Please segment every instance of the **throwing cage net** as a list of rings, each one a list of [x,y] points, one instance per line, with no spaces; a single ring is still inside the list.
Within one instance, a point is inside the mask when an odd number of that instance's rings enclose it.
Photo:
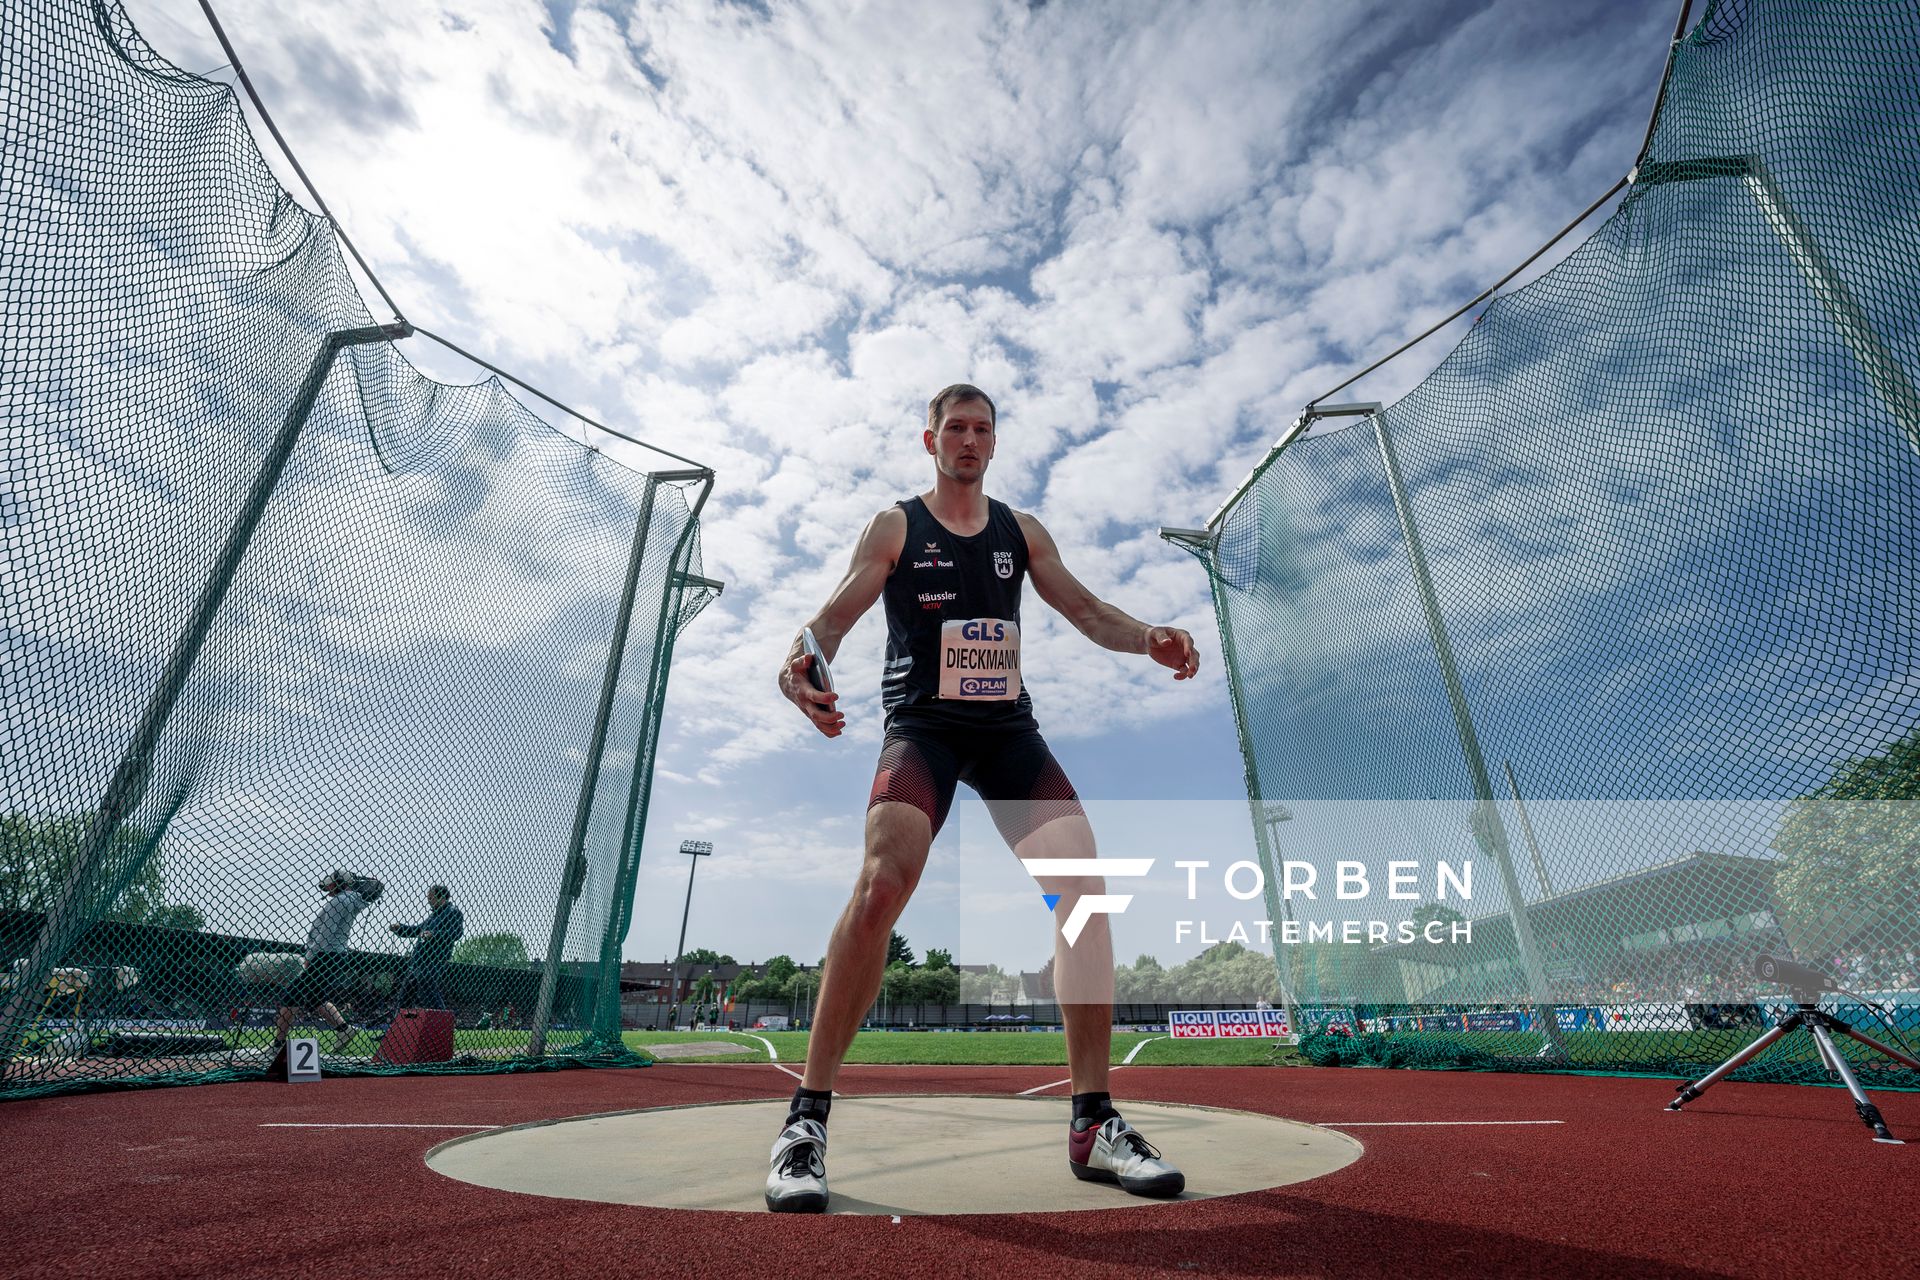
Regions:
[[[173,67],[145,45],[117,5],[86,0],[0,2],[0,93],[7,103],[0,173],[0,412],[4,651],[0,653],[0,1095],[259,1075],[281,1031],[315,1036],[329,1071],[484,1070],[635,1059],[621,1047],[619,974],[674,638],[719,589],[700,575],[697,516],[712,475],[701,469],[641,474],[557,431],[494,382],[444,386],[415,371],[393,345],[409,327],[375,325],[360,302],[330,223],[296,204],[262,160],[231,89]]]
[[[1275,942],[1276,986],[1319,1030],[1303,1042],[1316,1061],[1697,1073],[1751,1042],[1794,997],[1754,974],[1759,955],[1790,956],[1853,994],[1807,989],[1822,1007],[1874,1034],[1920,1021],[1920,338],[1920,13],[1909,3],[1716,3],[1675,49],[1663,109],[1624,200],[1593,236],[1537,281],[1491,303],[1441,365],[1398,403],[1307,413],[1189,546],[1209,567],[1258,840],[1270,885],[1294,862],[1320,871],[1321,893],[1268,902],[1299,926],[1298,943]],[[1355,907],[1327,891],[1342,860],[1366,873],[1374,916],[1396,860],[1416,887],[1387,906],[1388,938],[1343,930]],[[1742,1070],[1741,1079],[1825,1080],[1812,1042],[1784,1039]],[[1441,862],[1475,868],[1470,896],[1434,876]],[[1911,1072],[1887,1070],[1877,1086],[1914,1085]],[[1862,1055],[1863,1077],[1891,1063]]]

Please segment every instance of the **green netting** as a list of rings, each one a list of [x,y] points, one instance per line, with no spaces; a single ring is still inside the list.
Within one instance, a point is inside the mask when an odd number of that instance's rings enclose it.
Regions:
[[[387,1029],[396,1008],[438,1006],[454,1014],[452,1057],[425,1069],[518,1069],[576,1061],[621,1061],[618,978],[673,638],[718,588],[699,576],[695,493],[711,480],[705,472],[637,473],[551,427],[493,382],[444,386],[413,369],[360,303],[330,223],[297,205],[262,162],[231,89],[174,68],[143,43],[117,5],[80,0],[0,2],[0,301],[1,548],[5,557],[0,742],[0,1095],[257,1074],[266,1066],[283,1004],[337,1072],[413,1069]],[[337,867],[368,891],[339,951],[310,933],[327,899],[317,883]],[[464,918],[459,938],[396,936],[427,921],[433,884],[445,885]],[[325,1027],[329,997],[348,1034]]]
[[[1318,1061],[1690,1072],[1728,1056],[1776,1018],[1787,992],[1752,975],[1757,954],[1793,955],[1882,1004],[1908,1029],[1920,1022],[1920,354],[1920,12],[1910,3],[1756,1],[1715,5],[1675,51],[1665,105],[1627,197],[1607,221],[1554,270],[1489,305],[1457,347],[1413,392],[1377,413],[1314,421],[1282,442],[1194,546],[1210,569],[1262,855],[1321,866],[1477,859],[1473,901],[1396,904],[1414,918],[1469,921],[1471,942],[1312,942],[1275,949],[1290,1000],[1338,1007],[1340,1025],[1305,1042]],[[1824,1080],[1811,1038],[1797,1035],[1744,1068],[1747,1079]],[[1339,902],[1291,902],[1303,922],[1339,918]],[[1856,1001],[1828,996],[1828,1007],[1869,1031],[1874,1019]],[[1877,1084],[1917,1083],[1910,1072],[1873,1073]]]

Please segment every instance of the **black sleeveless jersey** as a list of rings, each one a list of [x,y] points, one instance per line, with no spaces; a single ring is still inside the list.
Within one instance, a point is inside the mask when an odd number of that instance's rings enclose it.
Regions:
[[[907,517],[907,532],[900,557],[886,583],[883,595],[888,634],[881,696],[889,725],[903,714],[918,723],[988,726],[1031,719],[1031,701],[1019,673],[1020,597],[1029,562],[1025,537],[1010,507],[990,498],[988,522],[980,533],[964,538],[946,529],[918,496],[898,503]]]

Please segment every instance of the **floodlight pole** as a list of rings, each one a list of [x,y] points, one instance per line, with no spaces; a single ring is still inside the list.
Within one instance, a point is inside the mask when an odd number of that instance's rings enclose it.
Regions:
[[[630,625],[633,605],[648,538],[657,489],[663,477],[650,474],[636,523],[621,596],[613,625],[611,643],[587,753],[574,821],[561,871],[553,921],[527,1051],[530,1057],[543,1056],[557,987],[559,967],[574,903],[583,890],[588,870],[584,846]]]
[[[1280,891],[1284,886],[1284,862],[1280,854],[1280,824],[1292,820],[1294,814],[1287,805],[1275,802],[1263,804],[1263,819],[1268,828],[1267,847],[1261,851],[1266,862],[1266,905],[1274,927],[1279,928],[1275,907],[1277,902],[1284,912],[1287,925],[1295,922],[1290,899]],[[1281,991],[1289,1027],[1296,1037],[1304,1033],[1298,1017],[1298,1002],[1291,976],[1291,963],[1282,966]],[[1279,948],[1275,946],[1275,959],[1279,963]]]
[[[711,841],[685,840],[680,844],[680,852],[691,857],[688,883],[679,938],[670,972],[669,991],[670,1001],[677,1001],[677,986],[680,961],[685,952],[684,946],[690,911],[691,898],[695,874],[700,856],[710,856],[714,850]]]
[[[323,340],[250,487],[198,599],[97,808],[90,817],[61,888],[45,914],[39,936],[16,973],[5,1005],[0,1007],[0,1074],[12,1063],[53,966],[88,923],[83,906],[88,885],[100,875],[123,820],[139,806],[149,784],[155,752],[260,521],[340,352],[348,347],[404,339],[414,333],[410,323],[398,323],[330,332]]]
[[[1448,635],[1384,414],[1375,405],[1373,414],[1381,455],[1430,635],[1477,801],[1473,826],[1476,842],[1494,857],[1509,903],[1509,915],[1533,1001],[1535,1022],[1550,1049],[1565,1056],[1551,996],[1532,929],[1524,895],[1512,862],[1509,840],[1493,794],[1491,781],[1461,682]]]
[[[1758,156],[1728,156],[1642,164],[1628,176],[1636,188],[1715,177],[1739,177],[1771,230],[1775,233],[1862,370],[1864,377],[1888,407],[1912,448],[1920,454],[1920,396],[1900,362],[1891,353],[1844,282]]]
[[[1555,891],[1551,883],[1525,801],[1519,788],[1511,761],[1503,761],[1504,769],[1527,842],[1534,866],[1544,897],[1551,898],[1555,896]]]

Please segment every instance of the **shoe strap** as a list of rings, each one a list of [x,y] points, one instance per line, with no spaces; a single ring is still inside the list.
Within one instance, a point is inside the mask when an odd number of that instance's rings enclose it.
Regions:
[[[786,1126],[773,1145],[770,1163],[779,1163],[793,1147],[805,1145],[817,1148],[823,1156],[826,1143],[826,1128],[820,1122],[808,1119],[803,1119]]]

